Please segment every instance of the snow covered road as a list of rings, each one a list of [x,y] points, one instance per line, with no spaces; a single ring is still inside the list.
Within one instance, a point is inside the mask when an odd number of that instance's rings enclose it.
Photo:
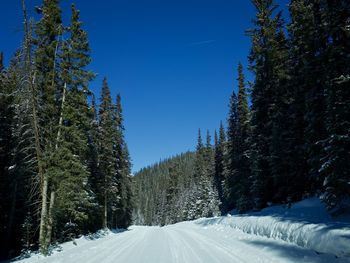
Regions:
[[[333,255],[323,254],[318,254],[312,250],[302,248],[286,242],[244,233],[231,227],[219,225],[205,226],[198,225],[194,222],[184,222],[164,227],[153,227],[133,226],[127,231],[119,233],[112,233],[97,239],[91,240],[85,237],[76,240],[76,245],[71,242],[63,243],[61,252],[56,251],[50,256],[45,258],[41,256],[35,255],[19,262],[28,263],[38,262],[63,263],[134,263],[197,263],[272,262],[304,262],[313,263],[350,262],[349,258],[337,258]]]

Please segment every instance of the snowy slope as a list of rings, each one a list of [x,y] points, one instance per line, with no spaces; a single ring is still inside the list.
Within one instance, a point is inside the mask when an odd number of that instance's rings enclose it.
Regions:
[[[318,199],[308,199],[294,205],[290,209],[280,206],[270,207],[258,213],[211,218],[205,218],[194,221],[180,223],[163,227],[132,226],[128,231],[100,233],[94,237],[82,237],[72,242],[68,242],[61,245],[61,251],[54,251],[52,255],[46,258],[39,255],[33,255],[29,258],[17,261],[21,263],[81,263],[176,263],[200,263],[271,262],[281,263],[285,262],[340,263],[350,262],[350,225],[333,221]]]
[[[275,206],[267,208],[259,212],[242,215],[236,215],[206,219],[197,220],[196,223],[203,226],[216,225],[218,229],[221,226],[229,226],[247,233],[285,241],[323,253],[329,253],[341,257],[345,256],[350,257],[350,223],[338,222],[331,218],[323,204],[318,198],[310,198],[294,204],[289,208],[281,206]]]

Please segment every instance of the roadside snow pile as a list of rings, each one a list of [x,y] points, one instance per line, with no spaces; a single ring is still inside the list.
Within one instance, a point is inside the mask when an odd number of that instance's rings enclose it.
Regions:
[[[82,236],[76,239],[71,240],[73,241],[68,241],[61,244],[51,245],[49,248],[49,253],[48,253],[50,256],[59,253],[64,250],[64,251],[68,251],[73,249],[79,245],[79,246],[83,246],[94,240],[102,238],[107,238],[113,234],[120,232],[124,230],[115,230],[103,229],[94,233]],[[14,259],[15,260],[20,260],[30,258],[36,260],[48,258],[43,255],[38,252],[40,251],[24,251],[21,255]]]
[[[333,254],[339,257],[350,257],[350,223],[338,222],[332,219],[328,213],[325,207],[318,198],[310,198],[294,204],[289,208],[282,206],[272,206],[261,211],[240,215],[237,214],[207,219],[200,219],[195,222],[200,225],[207,226],[215,225],[229,226],[247,233],[286,241],[302,247],[308,248],[320,253],[328,253]]]

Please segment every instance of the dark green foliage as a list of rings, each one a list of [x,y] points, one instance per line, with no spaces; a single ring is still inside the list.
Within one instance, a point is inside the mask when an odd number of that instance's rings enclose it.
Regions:
[[[241,66],[239,66],[239,85],[240,99],[239,101],[234,91],[232,94],[230,104],[230,108],[228,122],[227,147],[227,154],[225,158],[226,163],[225,172],[225,187],[227,204],[226,211],[236,208],[240,212],[244,212],[251,208],[252,204],[250,196],[250,189],[251,185],[250,176],[250,164],[247,156],[248,146],[247,148],[249,130],[248,118],[248,108],[244,108],[247,104],[245,92],[243,72]]]
[[[234,91],[231,96],[230,103],[230,107],[228,120],[227,141],[227,153],[225,161],[226,161],[225,166],[225,195],[227,207],[227,211],[235,207],[235,203],[237,198],[236,193],[234,188],[237,181],[236,174],[236,170],[235,172],[237,166],[236,161],[237,152],[238,148],[238,143],[237,139],[239,135],[239,120],[237,108],[238,103],[236,95]]]
[[[16,181],[21,179],[21,176],[14,174],[13,157],[12,157],[15,138],[14,134],[11,132],[15,124],[13,120],[15,113],[14,105],[15,101],[13,94],[19,81],[19,75],[15,73],[18,69],[18,53],[12,61],[8,70],[5,71],[1,61],[0,84],[0,209],[2,212],[0,216],[0,222],[1,226],[0,231],[0,242],[6,246],[1,251],[0,256],[5,258],[7,252],[12,248],[18,249],[18,240],[15,240],[10,236],[19,231],[14,228],[14,223],[20,223],[14,218],[16,211],[16,206],[18,195],[17,188],[20,182]]]
[[[115,159],[113,153],[113,139],[114,135],[112,114],[112,101],[109,88],[107,82],[106,77],[103,81],[99,110],[98,144],[98,159],[99,181],[99,202],[103,208],[103,227],[106,228],[108,227],[108,213],[110,209],[110,203],[112,200],[110,197],[112,194],[117,195],[117,186],[111,184],[113,183],[112,179],[114,175]]]
[[[116,161],[115,164],[115,172],[112,181],[117,190],[114,193],[115,195],[113,199],[113,220],[112,225],[120,228],[124,228],[128,227],[131,223],[132,219],[132,213],[133,203],[131,187],[131,166],[129,154],[127,146],[125,142],[124,135],[123,114],[122,112],[121,97],[118,93],[117,97],[116,102],[113,113],[113,124],[114,132],[113,147],[114,157]]]
[[[63,89],[61,112],[62,123],[60,129],[60,137],[55,152],[57,164],[50,164],[50,168],[55,175],[51,179],[56,186],[57,190],[56,206],[58,211],[55,215],[57,238],[65,238],[65,226],[68,224],[76,226],[75,234],[79,234],[88,232],[89,212],[95,206],[93,197],[87,184],[89,173],[86,163],[88,152],[88,136],[90,127],[89,110],[89,106],[87,102],[87,95],[89,91],[87,87],[88,83],[92,78],[93,74],[84,68],[90,63],[89,48],[86,33],[80,28],[79,13],[73,4],[72,13],[71,24],[67,31],[69,38],[62,44],[61,65],[61,77]],[[68,189],[76,189],[73,191],[68,191]]]
[[[42,6],[37,8],[37,12],[41,15],[40,21],[36,24],[35,31],[36,37],[35,42],[36,46],[34,60],[36,69],[35,70],[35,81],[38,91],[36,95],[40,105],[39,109],[40,125],[43,133],[42,146],[45,151],[52,151],[55,146],[58,124],[58,120],[60,112],[60,101],[62,90],[62,86],[59,84],[57,71],[59,67],[59,46],[63,31],[61,16],[61,12],[58,0],[44,0]]]
[[[235,169],[236,183],[236,207],[239,212],[243,212],[248,210],[252,208],[252,202],[250,197],[251,179],[251,175],[249,155],[249,138],[251,129],[250,126],[250,116],[248,105],[246,87],[242,64],[239,64],[238,69],[238,84],[239,82],[238,92],[237,111],[239,123],[238,124],[238,133],[234,139],[237,143],[236,156],[234,156]],[[236,106],[231,105],[232,108]]]
[[[220,208],[219,210],[220,202],[218,196],[217,188],[215,186],[214,175],[215,177],[214,154],[214,150],[211,144],[211,137],[208,130],[206,137],[206,142],[205,147],[203,144],[200,131],[199,129],[198,139],[195,162],[195,169],[194,176],[191,182],[191,192],[186,206],[187,210],[187,219],[195,219],[201,217],[205,217],[217,215],[220,213]]]
[[[54,213],[55,231],[57,238],[62,241],[67,238],[64,232],[66,224],[74,224],[76,228],[75,235],[67,237],[70,238],[87,231],[88,216],[88,212],[93,203],[89,195],[86,182],[89,174],[79,160],[78,156],[72,154],[68,147],[60,146],[54,153],[49,164],[47,171],[49,178],[52,183],[56,193]]]
[[[109,217],[108,226],[128,227],[131,223],[132,199],[130,170],[131,163],[124,135],[123,121],[119,95],[117,105],[112,104],[106,81],[104,86],[101,105],[98,116],[94,101],[94,96],[88,86],[95,74],[86,69],[91,62],[88,38],[79,19],[79,11],[72,4],[72,14],[69,27],[62,26],[59,0],[44,0],[42,5],[37,10],[41,18],[35,25],[35,33],[32,32],[32,23],[26,16],[25,4],[23,3],[25,33],[22,47],[14,56],[9,67],[4,68],[2,52],[0,56],[0,218],[0,241],[3,245],[0,254],[0,259],[17,256],[23,247],[23,254],[28,250],[40,248],[42,253],[47,254],[49,245],[55,242],[68,240],[82,234],[102,228],[103,210],[104,200],[107,200],[107,210],[112,211],[111,204],[118,204],[113,224]],[[107,199],[100,200],[104,193],[108,193]],[[108,183],[112,182],[112,178],[118,178],[114,185]],[[114,119],[114,108],[119,117]],[[91,105],[88,97],[92,96]]]
[[[350,209],[350,129],[350,57],[350,3],[347,1],[339,1],[337,2],[327,1],[326,12],[324,20],[328,26],[327,31],[330,40],[327,49],[328,59],[330,64],[327,68],[327,96],[326,101],[327,105],[326,114],[326,120],[325,124],[327,133],[326,139],[317,143],[324,149],[321,161],[321,166],[320,170],[321,174],[325,179],[324,184],[326,193],[325,200],[329,208],[333,209],[335,213],[340,213]]]
[[[252,1],[256,8],[257,12],[254,22],[255,28],[248,31],[252,41],[251,53],[249,59],[251,66],[251,70],[255,76],[255,80],[252,89],[252,113],[251,120],[252,130],[251,149],[252,171],[253,180],[252,191],[254,194],[254,203],[256,208],[262,208],[273,198],[273,181],[271,163],[271,159],[272,155],[270,145],[270,138],[273,132],[274,123],[272,120],[275,110],[274,91],[278,89],[278,84],[279,76],[276,70],[280,65],[281,48],[280,43],[283,33],[282,22],[280,13],[274,14],[277,7],[272,0],[254,0]]]
[[[17,51],[8,68],[0,73],[0,103],[1,105],[0,116],[1,121],[0,128],[0,207],[2,212],[0,216],[0,242],[5,245],[1,251],[0,257],[13,256],[20,251],[22,243],[21,225],[23,224],[26,213],[34,211],[35,207],[32,205],[35,201],[35,188],[37,184],[33,177],[33,168],[35,164],[32,153],[32,148],[30,144],[32,137],[28,116],[30,112],[30,108],[28,104],[28,94],[26,88],[20,80],[24,78],[21,60],[23,58],[20,52]],[[35,237],[33,234],[27,241],[31,243]],[[17,92],[21,89],[21,93]]]
[[[275,184],[279,185],[280,187],[275,196],[275,201],[289,202],[299,200],[306,192],[310,192],[311,188],[311,184],[309,174],[309,166],[307,161],[308,151],[306,144],[306,127],[307,123],[305,119],[306,99],[305,95],[308,89],[305,79],[308,75],[310,68],[309,62],[312,57],[312,53],[309,49],[312,47],[313,37],[310,33],[310,29],[313,25],[312,13],[305,1],[292,1],[290,5],[291,22],[288,27],[289,31],[289,57],[286,61],[288,69],[289,78],[286,84],[281,88],[287,96],[282,95],[283,101],[288,101],[289,105],[286,113],[284,104],[282,104],[284,113],[281,117],[288,116],[283,122],[284,126],[284,143],[283,148],[284,154],[282,162],[285,163],[279,167],[283,169],[281,176],[275,176]]]
[[[159,225],[175,223],[181,221],[186,220],[189,213],[185,206],[187,204],[191,190],[190,184],[194,174],[194,169],[195,155],[192,151],[166,160],[154,165],[143,169],[134,175],[135,210],[134,208],[134,223],[145,225]]]
[[[292,95],[289,89],[288,82],[289,77],[288,72],[288,46],[287,41],[283,32],[280,28],[276,28],[277,32],[273,41],[275,50],[273,52],[271,65],[274,79],[271,82],[271,96],[272,94],[269,117],[269,121],[271,124],[271,131],[269,145],[270,156],[269,157],[269,164],[271,168],[271,173],[273,180],[273,188],[277,189],[272,198],[273,201],[278,203],[295,201],[300,199],[303,193],[303,187],[300,187],[302,183],[299,178],[290,178],[290,172],[293,168],[291,163],[288,159],[288,148],[286,144],[294,131],[290,130],[291,123],[288,117],[289,113],[289,109]]]
[[[128,149],[124,137],[124,131],[121,98],[118,94],[115,106],[112,102],[109,88],[106,79],[103,80],[101,103],[99,109],[98,140],[97,138],[98,145],[97,149],[98,155],[97,187],[96,194],[103,211],[102,227],[111,227],[126,228],[131,224],[133,200],[131,185],[131,164]]]
[[[217,134],[215,131],[215,162],[214,185],[218,193],[218,197],[221,204],[220,207],[220,211],[223,212],[227,210],[225,201],[224,190],[224,178],[225,159],[224,157],[226,153],[225,151],[226,141],[226,133],[224,128],[222,122],[220,123],[219,134],[219,138],[217,138]]]

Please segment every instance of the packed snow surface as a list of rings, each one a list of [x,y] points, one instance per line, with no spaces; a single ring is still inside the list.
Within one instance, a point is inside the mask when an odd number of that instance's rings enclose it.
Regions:
[[[18,262],[25,263],[49,263],[116,263],[173,263],[195,263],[278,262],[337,263],[350,262],[350,224],[335,222],[328,214],[318,199],[307,199],[288,208],[281,206],[270,207],[258,213],[201,219],[162,227],[132,226],[127,231],[119,232],[101,232],[94,236],[84,237],[60,245],[60,249],[54,249],[50,257],[33,254],[29,257]]]

